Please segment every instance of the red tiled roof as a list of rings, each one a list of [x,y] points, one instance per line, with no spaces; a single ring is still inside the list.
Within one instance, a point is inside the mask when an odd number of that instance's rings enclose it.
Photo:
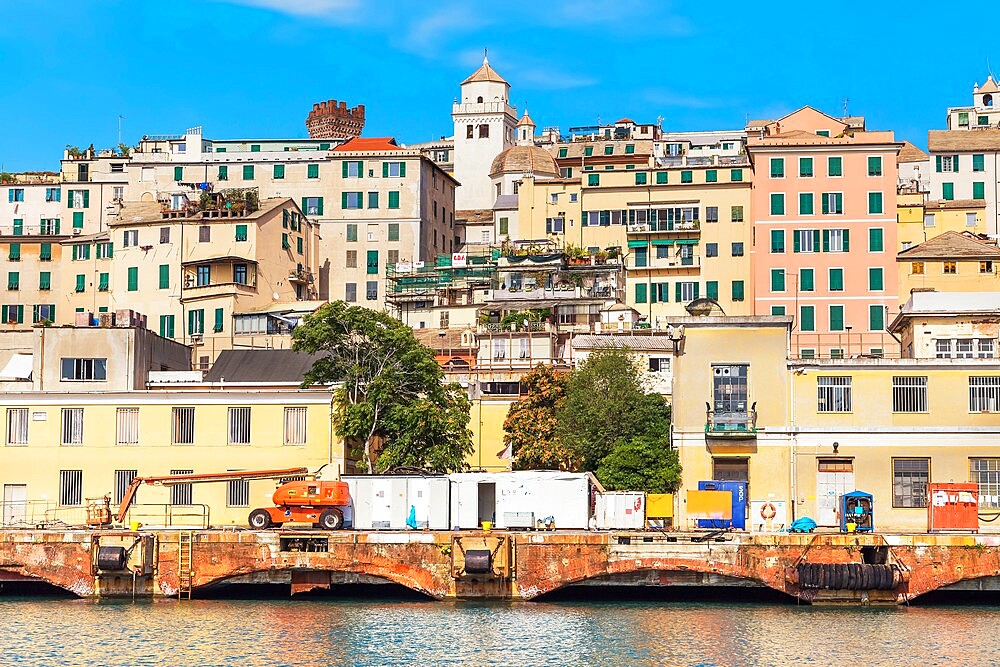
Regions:
[[[366,138],[356,137],[349,140],[333,149],[334,151],[347,152],[370,151],[397,151],[402,149],[396,143],[395,139],[391,137],[380,137]]]

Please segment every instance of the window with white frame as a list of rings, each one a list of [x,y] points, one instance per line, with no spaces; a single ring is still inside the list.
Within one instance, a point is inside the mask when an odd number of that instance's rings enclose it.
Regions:
[[[132,247],[138,245],[138,232],[137,228],[132,230],[123,230],[123,247]]]
[[[944,155],[939,157],[941,164],[941,172],[954,172],[953,163],[953,156],[949,155]]]
[[[927,376],[893,376],[892,381],[893,412],[902,413],[919,413],[928,411],[927,402]]]
[[[852,379],[848,376],[818,376],[817,380],[818,398],[818,412],[824,413],[837,412],[852,412]]]
[[[978,351],[977,358],[993,358],[995,355],[995,349],[996,345],[994,339],[978,339]]]
[[[692,301],[696,298],[696,294],[698,283],[694,282],[681,282],[680,286],[681,302],[686,303]]]
[[[64,408],[61,412],[61,420],[62,432],[61,443],[64,445],[83,445],[83,428],[84,424],[83,419],[84,413],[83,408]]]
[[[124,446],[135,446],[139,444],[139,408],[131,407],[133,408],[117,408],[117,445]]]
[[[663,374],[669,374],[671,367],[671,357],[650,357],[649,359],[649,371],[651,372]]]
[[[307,413],[307,407],[286,407],[284,410],[284,445],[306,445]]]
[[[251,407],[230,407],[228,410],[228,444],[233,445],[250,445]]]
[[[979,509],[1000,509],[1000,458],[970,458],[970,482],[978,484]]]
[[[172,411],[172,426],[171,443],[175,445],[190,445],[194,444],[195,426],[195,407],[174,407]]]
[[[844,252],[844,229],[831,229],[829,232],[829,252]]]
[[[66,381],[106,381],[107,377],[107,358],[61,358],[61,380]]]
[[[952,358],[952,343],[951,339],[935,339],[935,358]]]
[[[969,376],[969,412],[997,412],[1000,405],[1000,376]]]
[[[29,412],[28,408],[8,408],[7,413],[7,445],[28,445],[28,434]]]

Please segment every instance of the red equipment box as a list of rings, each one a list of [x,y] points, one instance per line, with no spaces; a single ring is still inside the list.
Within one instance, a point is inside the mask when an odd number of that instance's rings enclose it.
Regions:
[[[928,532],[954,531],[977,532],[979,527],[978,514],[978,485],[974,483],[933,483],[928,486],[929,499],[928,508]]]

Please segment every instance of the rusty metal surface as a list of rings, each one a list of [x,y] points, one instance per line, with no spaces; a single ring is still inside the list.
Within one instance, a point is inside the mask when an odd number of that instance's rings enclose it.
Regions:
[[[704,577],[715,582],[730,578],[766,586],[810,602],[903,601],[958,582],[1000,575],[1000,536],[842,534],[770,535],[730,534],[720,540],[701,541],[698,535],[669,533],[559,531],[555,532],[495,532],[485,540],[482,532],[323,531],[195,531],[192,550],[192,584],[195,591],[238,577],[269,576],[284,572],[291,582],[291,594],[326,587],[346,576],[373,577],[410,588],[437,599],[504,597],[532,599],[563,587],[591,580],[654,581],[669,586],[673,573]],[[137,573],[149,576],[135,585],[128,572],[100,576],[93,567],[94,544],[128,542],[138,535],[127,531],[58,531],[0,530],[0,578],[36,577],[82,596],[135,592],[147,595],[176,596],[178,587],[178,531],[145,532],[153,549]],[[896,589],[867,595],[815,586],[798,586],[802,565],[863,563],[866,554],[878,554],[901,575]],[[493,571],[486,577],[457,576],[462,562],[454,540],[461,537],[469,547],[493,549],[503,536],[503,546],[494,554]]]

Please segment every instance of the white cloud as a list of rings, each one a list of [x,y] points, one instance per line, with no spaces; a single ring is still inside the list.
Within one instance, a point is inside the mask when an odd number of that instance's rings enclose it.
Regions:
[[[408,50],[427,57],[436,55],[450,40],[467,33],[473,32],[490,24],[489,19],[472,11],[466,5],[451,5],[429,14],[414,18],[407,27],[402,46]]]
[[[362,7],[361,0],[216,0],[232,4],[241,5],[270,10],[280,13],[301,16],[325,18],[337,22],[354,22],[359,16],[359,11]]]
[[[720,101],[709,97],[703,97],[682,93],[664,88],[651,88],[643,90],[640,94],[642,99],[650,104],[668,107],[683,107],[699,109],[706,109],[720,106]]]

